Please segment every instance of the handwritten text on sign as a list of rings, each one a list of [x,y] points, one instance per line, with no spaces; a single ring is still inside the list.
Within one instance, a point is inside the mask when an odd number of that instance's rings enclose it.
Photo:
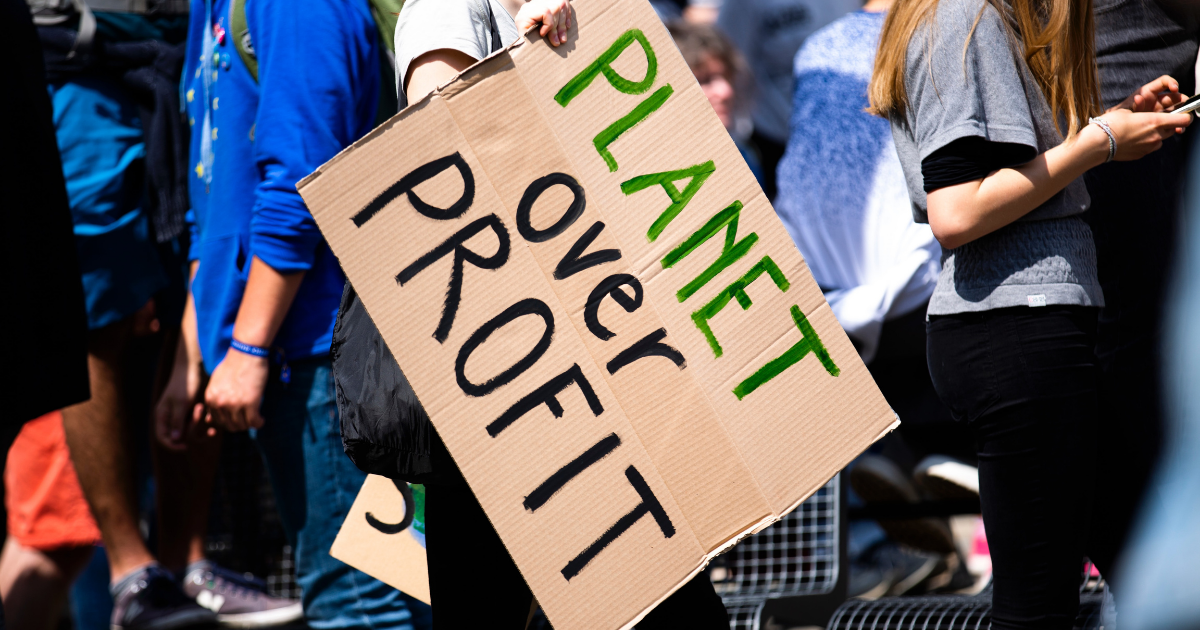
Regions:
[[[535,297],[520,300],[474,331],[458,351],[454,376],[462,392],[480,398],[511,382],[537,364],[552,343],[556,324],[550,307]],[[500,216],[492,214],[470,223],[395,274],[402,287],[434,263],[450,256],[453,262],[440,319],[432,337],[442,344],[448,338],[461,303],[465,264],[484,270],[496,270],[508,262],[512,238]],[[406,174],[355,215],[352,222],[360,228],[395,199],[405,194],[412,207],[429,219],[449,221],[461,218],[475,201],[475,176],[459,152],[429,162]],[[530,244],[544,243],[562,235],[585,213],[586,191],[575,178],[563,173],[550,173],[530,183],[516,211],[516,232]],[[655,84],[658,59],[642,31],[630,28],[598,58],[561,88],[554,100],[566,108],[600,76],[621,93],[644,94]],[[679,289],[676,296],[683,303],[701,291],[712,279],[747,256],[760,240],[754,231],[738,240],[737,230],[742,201],[734,200],[660,260],[663,268],[670,268],[724,230],[724,245],[718,258],[702,273]],[[627,196],[660,185],[672,202],[647,228],[647,239],[654,242],[684,210],[716,168],[712,160],[681,169],[641,175],[622,182],[621,190]],[[507,369],[482,382],[472,382],[464,372],[472,353],[507,326],[522,317],[538,317],[544,327],[539,342]],[[556,397],[569,386],[578,387],[596,417],[605,411],[578,363],[526,395],[484,428],[493,439],[534,408],[544,404],[555,417],[563,417],[563,408]],[[676,529],[634,465],[627,468],[624,475],[643,500],[560,570],[567,581],[581,572],[587,564],[642,517],[652,516],[666,538],[674,535]],[[692,314],[694,323],[718,359],[724,351],[707,323],[734,299],[744,311],[753,305],[745,289],[765,272],[780,291],[786,292],[791,284],[770,256],[766,254],[733,283],[718,292]],[[772,359],[732,389],[740,400],[811,353],[832,377],[841,372],[800,308],[793,304],[790,314],[804,338],[778,357]],[[614,274],[595,285],[584,308],[588,331],[607,342],[616,336],[598,320],[600,302],[609,296],[628,313],[643,306],[643,289],[638,279],[628,274]],[[614,432],[559,469],[525,497],[524,508],[535,513],[572,479],[622,445],[620,437]],[[674,93],[668,83],[595,136],[595,149],[613,173],[620,168],[609,147],[620,137],[658,110]],[[584,270],[622,259],[619,249],[587,251],[606,225],[598,220],[579,237],[554,270],[553,277],[561,282]],[[605,366],[611,375],[641,358],[663,357],[686,370],[684,354],[664,341],[668,332],[662,328],[619,350]],[[463,193],[450,207],[438,208],[422,200],[414,188],[453,168],[461,179]],[[531,224],[532,209],[542,194],[556,185],[570,190],[572,200],[554,223],[541,229]],[[647,60],[643,79],[634,82],[618,73],[611,65],[634,42],[641,46]],[[465,243],[485,231],[495,235],[495,253],[486,254],[472,250]],[[681,192],[677,183],[687,181]]]

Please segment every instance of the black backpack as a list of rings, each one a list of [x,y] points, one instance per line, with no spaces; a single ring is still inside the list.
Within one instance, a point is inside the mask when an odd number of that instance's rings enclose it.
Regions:
[[[431,484],[461,483],[461,475],[431,423],[427,414],[351,284],[346,282],[334,330],[331,351],[334,381],[344,450],[357,467],[365,472],[411,483]]]
[[[344,450],[357,467],[365,472],[411,483],[430,484],[459,484],[465,482],[395,359],[351,284],[346,282],[334,329],[331,350],[333,373]],[[490,1],[485,1],[492,32],[492,53],[502,48],[499,31]]]

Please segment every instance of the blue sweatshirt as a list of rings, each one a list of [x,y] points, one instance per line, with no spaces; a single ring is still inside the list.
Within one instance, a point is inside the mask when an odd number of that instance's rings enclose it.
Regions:
[[[290,360],[327,354],[345,276],[295,188],[295,183],[370,130],[374,121],[379,89],[379,38],[366,0],[245,0],[245,14],[258,64],[257,84],[237,53],[230,30],[229,0],[192,0],[187,61],[183,80],[184,106],[191,125],[190,225],[193,231],[189,258],[201,261],[191,288],[196,304],[200,347],[207,369],[212,371],[227,353],[253,256],[282,273],[306,272],[297,296],[272,345]],[[206,31],[211,52],[205,55]]]

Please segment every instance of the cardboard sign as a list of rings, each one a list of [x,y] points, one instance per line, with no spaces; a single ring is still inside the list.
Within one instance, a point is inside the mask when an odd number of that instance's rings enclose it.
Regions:
[[[764,528],[788,512],[898,422],[827,305],[796,249],[658,18],[645,0],[578,0],[567,44],[554,49],[534,33],[477,65],[389,121],[300,183],[299,190],[451,453],[545,611],[558,630],[628,628],[740,537]]]
[[[416,507],[412,489],[402,482],[396,482],[377,475],[368,475],[347,516],[330,550],[330,555],[337,558],[427,604],[431,602],[427,558],[424,545],[423,529],[418,520],[414,526]]]

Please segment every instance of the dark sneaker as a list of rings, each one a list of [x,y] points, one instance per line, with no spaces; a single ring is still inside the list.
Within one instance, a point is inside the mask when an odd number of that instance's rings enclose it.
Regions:
[[[217,621],[223,626],[243,628],[255,628],[280,625],[297,621],[303,617],[302,604],[296,600],[272,597],[267,592],[265,584],[260,580],[238,574],[205,560],[187,566],[183,583],[184,592],[198,603],[216,614]]]
[[[217,619],[213,612],[200,606],[180,589],[171,574],[157,565],[149,565],[130,574],[111,587],[113,598],[113,610],[110,622],[111,630],[172,630],[211,626],[215,625]]]
[[[918,492],[908,477],[892,462],[885,457],[874,455],[862,455],[852,466],[849,473],[849,480],[854,491],[867,503],[917,503],[920,499]],[[917,518],[913,519],[879,520],[879,524],[888,534],[891,539],[917,549],[943,554],[955,553],[956,549],[947,520],[939,518]]]
[[[847,594],[849,598],[856,598],[869,601],[873,601],[885,595],[892,585],[890,572],[886,572],[879,566],[875,564],[859,563],[851,563]]]
[[[945,570],[946,565],[941,555],[912,549],[892,542],[883,542],[868,554],[866,562],[875,565],[887,576],[888,588],[886,594],[890,596],[899,596],[907,594],[922,594],[927,582],[934,576]]]

